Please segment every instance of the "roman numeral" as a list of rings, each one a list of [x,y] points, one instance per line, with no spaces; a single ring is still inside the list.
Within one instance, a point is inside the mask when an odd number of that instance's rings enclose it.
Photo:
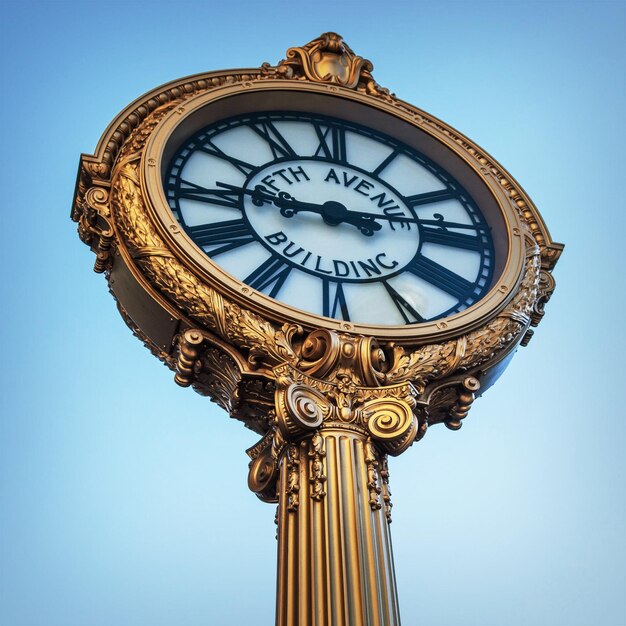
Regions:
[[[178,185],[173,191],[179,199],[183,199],[196,200],[230,208],[235,208],[241,210],[241,202],[239,192],[227,189],[209,189],[180,178]]]
[[[395,149],[382,161],[372,173],[374,176],[378,176],[399,154],[399,150]]]
[[[417,323],[425,321],[423,317],[411,306],[403,296],[399,293],[387,282],[383,280],[383,284],[394,304],[407,324]]]
[[[282,158],[295,158],[298,156],[291,146],[271,121],[264,121],[254,124],[250,124],[250,128],[262,137],[268,144],[275,159]]]
[[[474,290],[474,284],[464,278],[424,256],[418,255],[407,265],[406,269],[415,275],[453,296],[460,301],[464,301]]]
[[[345,129],[338,127],[329,127],[323,126],[313,121],[313,125],[320,143],[313,156],[318,157],[322,155],[328,159],[343,163],[347,163],[347,153]]]
[[[255,238],[246,222],[242,219],[239,219],[189,227],[187,230],[194,241],[199,247],[218,246],[206,252],[211,257],[218,255],[255,241]]]
[[[226,160],[246,176],[247,176],[257,167],[244,161],[228,155],[209,140],[206,140],[203,145],[198,147],[199,150],[213,156]]]
[[[251,287],[259,291],[263,291],[270,287],[269,296],[274,297],[278,294],[289,274],[292,268],[281,259],[270,257],[256,269],[243,281]]]
[[[323,316],[338,319],[337,312],[341,312],[341,320],[350,321],[349,314],[342,283],[327,280],[323,280]]]
[[[442,221],[440,227],[427,227],[422,225],[420,233],[422,241],[442,245],[474,251],[482,251],[484,247],[482,239],[477,236],[448,230],[445,221]]]
[[[457,193],[450,189],[445,189],[436,191],[413,195],[405,198],[405,202],[412,208],[418,206],[443,201],[457,197]]]

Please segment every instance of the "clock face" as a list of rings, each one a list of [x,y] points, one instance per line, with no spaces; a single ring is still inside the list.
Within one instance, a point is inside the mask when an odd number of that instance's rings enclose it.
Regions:
[[[237,116],[205,126],[178,148],[164,174],[164,186],[170,209],[195,244],[224,270],[242,282],[272,298],[309,313],[362,324],[389,325],[413,324],[444,318],[472,306],[490,290],[494,266],[494,249],[490,229],[475,202],[452,176],[416,150],[383,133],[337,118],[299,112],[265,112]]]

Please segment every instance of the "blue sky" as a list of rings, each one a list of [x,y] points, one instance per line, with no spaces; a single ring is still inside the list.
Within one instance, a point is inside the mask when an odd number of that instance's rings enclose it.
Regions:
[[[247,491],[247,449],[257,438],[202,397],[174,385],[172,373],[157,362],[129,332],[116,311],[103,277],[92,273],[93,256],[79,240],[69,214],[79,154],[90,153],[110,120],[131,101],[154,86],[194,72],[279,61],[288,47],[303,44],[329,29],[341,33],[356,53],[373,60],[375,79],[401,97],[453,125],[486,149],[512,173],[537,204],[555,239],[567,245],[556,271],[557,289],[529,347],[520,350],[498,384],[477,402],[459,433],[435,426],[420,443],[390,465],[395,518],[392,527],[403,624],[410,626],[613,626],[626,625],[626,517],[623,388],[624,321],[624,146],[626,5],[622,2],[323,2],[308,5],[283,2],[4,2],[1,27],[3,173],[1,269],[4,283],[0,461],[0,625],[5,626],[104,626],[263,625],[273,623],[275,578],[274,510]]]

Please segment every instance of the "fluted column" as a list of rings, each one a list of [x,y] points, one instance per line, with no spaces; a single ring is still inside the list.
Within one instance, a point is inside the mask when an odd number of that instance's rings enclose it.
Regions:
[[[367,436],[362,433],[341,428],[322,428],[312,436],[286,446],[280,461],[278,535],[277,626],[394,626],[400,624],[389,523],[390,519],[390,503],[386,479],[386,459]]]
[[[424,434],[427,426],[424,412],[417,399],[418,391],[409,383],[380,386],[380,377],[372,363],[382,361],[380,351],[370,339],[315,330],[302,345],[300,370],[286,364],[275,367],[274,406],[267,413],[268,430],[261,441],[247,451],[251,459],[248,485],[263,501],[278,502],[278,564],[276,626],[396,626],[400,624],[389,523],[391,505],[388,484],[387,455],[399,455]]]

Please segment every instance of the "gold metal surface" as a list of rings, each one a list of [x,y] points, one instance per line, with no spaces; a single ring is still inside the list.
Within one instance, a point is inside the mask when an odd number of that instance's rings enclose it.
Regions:
[[[473,404],[475,395],[494,382],[519,344],[527,344],[555,287],[552,271],[564,246],[553,242],[539,212],[514,179],[481,148],[443,122],[392,95],[373,80],[371,62],[356,55],[336,33],[326,33],[306,45],[288,49],[286,60],[259,68],[211,72],[178,80],[149,92],[122,111],[105,132],[93,156],[82,155],[72,212],[80,237],[96,254],[94,270],[105,275],[124,321],[153,354],[175,372],[175,382],[207,396],[262,437],[246,452],[250,458],[248,486],[261,500],[278,503],[278,567],[277,624],[281,626],[396,625],[400,623],[389,528],[391,517],[388,458],[403,453],[437,422],[457,431]],[[238,113],[272,109],[277,99],[294,111],[332,112],[339,104],[347,118],[398,137],[453,173],[477,201],[494,231],[498,264],[489,294],[466,311],[435,322],[405,326],[371,326],[319,317],[279,303],[243,284],[216,266],[184,233],[166,204],[161,181],[164,165],[178,145],[204,124]]]

